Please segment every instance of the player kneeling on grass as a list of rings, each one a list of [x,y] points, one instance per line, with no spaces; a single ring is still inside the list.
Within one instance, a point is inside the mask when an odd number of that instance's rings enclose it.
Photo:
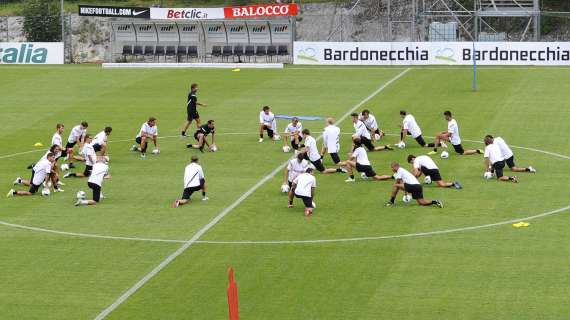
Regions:
[[[363,173],[363,178],[368,179],[370,178],[377,181],[390,180],[392,177],[388,175],[384,175],[380,176],[376,174],[369,161],[367,153],[365,149],[363,148],[360,137],[355,135],[353,138],[354,149],[348,160],[344,162],[347,168],[348,172],[350,176],[345,182],[353,182],[355,181],[353,172],[353,168],[356,168],[357,172]]]
[[[299,174],[293,181],[291,189],[289,192],[289,203],[288,208],[293,208],[293,198],[295,197],[300,198],[303,202],[305,206],[304,212],[305,216],[310,216],[313,212],[315,205],[313,201],[315,193],[315,189],[317,185],[316,180],[312,173],[313,173],[313,168],[308,168],[305,173]]]
[[[65,147],[66,149],[67,159],[65,160],[69,162],[69,167],[72,168],[74,167],[72,160],[81,161],[85,161],[81,156],[77,155],[74,156],[74,152],[73,149],[76,144],[79,144],[79,154],[82,151],[85,137],[87,133],[88,124],[85,120],[78,125],[74,126],[69,134],[68,141]]]
[[[112,131],[112,127],[105,127],[103,131],[99,132],[93,139],[93,140],[92,144],[95,151],[96,152],[100,152],[100,155],[104,156],[107,155],[108,143],[108,137],[111,133]]]
[[[503,171],[505,164],[505,160],[498,145],[498,144],[493,143],[493,136],[487,135],[484,140],[485,146],[486,144],[484,155],[486,172],[484,177],[488,178],[492,177],[493,171],[499,181],[510,182],[518,183],[518,178],[515,176],[504,176]]]
[[[32,170],[32,176],[30,180],[24,180],[20,178],[16,179],[17,184],[22,184],[30,187],[29,191],[17,191],[12,189],[8,192],[7,197],[20,196],[27,196],[34,195],[39,189],[42,183],[44,187],[42,193],[44,195],[48,195],[50,194],[48,185],[53,166],[55,162],[55,154],[49,152],[44,159],[35,164]]]
[[[277,123],[274,114],[270,110],[270,106],[264,106],[261,111],[259,117],[259,142],[263,142],[264,130],[267,131],[267,135],[274,140],[278,140],[280,135],[276,134],[277,130]]]
[[[431,206],[431,205],[443,208],[443,203],[438,200],[434,200],[424,199],[423,194],[423,189],[417,178],[408,171],[400,167],[400,165],[396,162],[392,162],[391,168],[394,173],[394,179],[396,179],[396,183],[395,183],[392,188],[390,201],[386,202],[386,206],[395,206],[395,199],[399,191],[399,190],[403,190],[406,195],[411,194],[411,198],[416,200],[419,205],[426,206]]]
[[[326,121],[326,127],[325,127],[322,135],[323,141],[321,152],[321,158],[323,158],[325,153],[328,153],[335,164],[339,164],[341,161],[338,153],[340,150],[340,128],[334,125],[335,120],[332,118],[327,118]]]
[[[294,157],[289,160],[284,172],[284,180],[282,186],[282,191],[287,193],[291,189],[294,179],[299,175],[305,172],[309,167],[309,162],[305,159],[306,155],[303,153],[299,153]]]
[[[83,173],[77,173],[69,172],[63,176],[65,178],[76,177],[89,177],[91,174],[94,165],[97,159],[97,155],[92,144],[92,138],[88,133],[85,137],[85,142],[83,146],[82,154],[85,160],[85,168]]]
[[[99,203],[102,197],[102,184],[105,179],[109,179],[111,175],[108,175],[109,169],[107,158],[103,156],[97,157],[96,163],[93,166],[92,172],[89,177],[87,185],[92,191],[93,196],[92,200],[78,199],[74,206],[89,205],[95,205]]]
[[[447,141],[451,143],[456,153],[460,155],[466,155],[481,154],[483,150],[477,149],[464,150],[461,144],[461,139],[459,133],[459,128],[456,120],[452,117],[452,113],[449,111],[445,111],[443,114],[445,118],[448,123],[448,130],[445,132],[441,132],[436,135],[435,141],[432,145],[431,143],[427,146],[435,148],[429,153],[430,155],[437,154],[437,150],[438,146],[446,147],[444,141]]]
[[[294,117],[291,122],[291,123],[287,125],[284,135],[285,137],[283,140],[284,144],[283,151],[288,152],[289,145],[288,147],[288,139],[291,145],[291,149],[298,150],[301,142],[303,138],[302,133],[302,125],[298,118]],[[289,136],[289,139],[285,138]]]
[[[372,138],[370,132],[364,123],[359,119],[359,115],[356,113],[352,113],[351,115],[355,131],[355,135],[359,137],[362,145],[366,146],[366,148],[370,151],[393,150],[389,145],[382,146],[374,146],[372,142]]]
[[[435,182],[438,187],[445,188],[454,187],[457,189],[463,189],[459,181],[451,182],[447,182],[442,179],[439,169],[433,160],[429,156],[425,155],[417,156],[413,155],[409,155],[407,159],[408,163],[412,164],[412,173],[417,179],[424,173],[426,180],[426,184],[430,184],[431,182]]]
[[[372,115],[368,109],[364,109],[359,116],[359,120],[363,122],[365,125],[367,129],[371,134],[372,138],[373,141],[377,141],[384,137],[385,133],[381,130],[380,131],[379,126],[374,115]]]
[[[205,178],[202,167],[198,162],[199,160],[197,156],[192,156],[190,164],[186,166],[184,176],[184,188],[182,198],[175,201],[172,206],[174,208],[188,203],[192,194],[197,191],[202,190],[202,200],[205,201],[209,199],[206,195],[206,183]]]
[[[194,134],[194,138],[197,140],[198,144],[187,144],[186,147],[188,148],[192,148],[199,149],[202,153],[204,148],[205,144],[212,152],[217,150],[215,143],[215,125],[214,120],[208,120],[207,124],[202,125]],[[207,135],[211,133],[211,143],[208,143],[207,139]]]
[[[346,169],[342,168],[328,168],[330,169],[325,168],[322,162],[322,157],[319,152],[317,146],[315,138],[312,137],[308,129],[304,129],[302,132],[305,139],[305,150],[306,152],[305,159],[309,160],[318,171],[323,174],[335,173],[337,172],[339,173],[346,172]]]
[[[156,118],[150,117],[147,122],[143,123],[139,132],[136,137],[135,142],[141,147],[137,147],[137,145],[132,145],[132,151],[141,151],[141,157],[144,158],[146,157],[146,152],[148,145],[148,140],[152,140],[154,144],[155,148],[153,151],[154,155],[160,153],[158,144],[157,140],[158,132],[156,122]]]
[[[492,139],[492,143],[498,145],[502,155],[505,160],[506,165],[514,172],[523,172],[536,173],[536,169],[531,166],[525,168],[516,166],[514,160],[514,154],[510,147],[509,147],[504,139],[500,137],[493,138],[493,136],[489,135],[489,138]]]

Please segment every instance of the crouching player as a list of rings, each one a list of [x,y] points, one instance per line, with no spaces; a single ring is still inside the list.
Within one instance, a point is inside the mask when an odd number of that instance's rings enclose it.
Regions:
[[[97,156],[92,143],[92,138],[88,133],[85,137],[85,142],[83,146],[82,153],[84,157],[85,161],[85,168],[83,173],[79,173],[69,172],[64,175],[64,178],[77,177],[89,177],[91,174],[94,165],[97,160]]]
[[[429,156],[425,155],[417,156],[413,155],[409,155],[407,159],[408,163],[412,164],[412,174],[418,179],[423,173],[427,180],[429,176],[428,184],[434,181],[438,187],[445,188],[453,187],[457,189],[462,189],[462,186],[459,181],[449,182],[444,181],[441,176],[439,169],[433,160]]]
[[[405,194],[411,194],[412,199],[416,200],[419,205],[424,206],[431,206],[431,205],[443,208],[443,203],[438,200],[432,200],[424,199],[423,194],[423,189],[417,178],[408,171],[400,167],[400,166],[396,161],[391,164],[392,171],[394,172],[394,177],[396,181],[392,188],[390,201],[386,202],[386,206],[395,206],[395,199],[399,191],[399,190],[403,190]]]
[[[35,164],[32,170],[32,176],[30,180],[25,180],[20,178],[16,179],[19,182],[16,184],[22,184],[28,186],[30,186],[29,191],[17,191],[12,189],[8,192],[7,197],[20,196],[30,196],[35,194],[43,183],[44,188],[42,193],[45,195],[49,195],[49,189],[48,185],[53,166],[55,162],[55,154],[49,152],[44,159]]]
[[[192,148],[199,149],[202,153],[205,145],[207,146],[213,151],[217,150],[215,144],[214,135],[215,137],[215,127],[214,120],[208,120],[207,124],[200,126],[198,130],[194,133],[194,137],[198,142],[198,144],[190,144],[192,143],[186,145],[187,148]],[[211,139],[211,143],[208,143],[207,139],[207,135],[211,133],[212,134]]]
[[[290,159],[284,172],[284,180],[282,186],[287,189],[283,192],[288,192],[292,186],[294,179],[300,174],[305,172],[309,167],[309,162],[305,159],[306,155],[303,153],[298,153],[295,157]]]
[[[322,162],[322,157],[317,148],[316,139],[311,136],[309,129],[304,129],[302,132],[305,139],[305,148],[306,152],[305,159],[311,162],[316,169],[322,174],[339,173],[346,172],[346,169],[340,167],[335,169],[336,168],[325,168]]]
[[[289,140],[291,145],[291,149],[298,150],[301,142],[303,138],[301,133],[303,129],[301,123],[297,117],[294,117],[291,123],[287,125],[284,135],[286,137],[283,139],[284,145],[284,151],[288,149],[287,141]],[[285,138],[289,136],[289,139]]]
[[[367,179],[370,178],[377,181],[389,180],[393,177],[386,175],[378,176],[372,167],[370,162],[366,151],[362,145],[361,138],[354,134],[353,139],[354,149],[348,160],[343,163],[347,166],[347,170],[350,176],[345,182],[355,182],[353,171],[353,167],[359,172],[363,173]]]
[[[190,164],[186,166],[184,176],[184,187],[183,194],[181,199],[177,199],[172,205],[173,209],[181,205],[184,205],[188,203],[192,194],[197,191],[202,190],[202,200],[205,201],[209,199],[206,195],[206,183],[204,174],[201,165],[199,165],[197,156],[192,156]]]
[[[486,176],[488,173],[491,178],[494,171],[496,177],[500,181],[506,182],[510,182],[519,183],[517,176],[504,176],[503,171],[505,164],[505,160],[498,144],[493,143],[494,139],[491,135],[487,135],[484,140],[485,145],[486,145],[484,153],[486,173]]]
[[[500,137],[493,137],[489,135],[493,142],[491,143],[498,145],[507,166],[514,172],[523,172],[536,173],[536,169],[531,166],[525,167],[516,167],[514,159],[514,154],[510,147],[509,147],[504,139]]]
[[[148,145],[149,141],[147,140],[152,140],[154,144],[156,151],[152,152],[157,154],[160,152],[157,140],[158,132],[156,122],[156,118],[150,117],[147,122],[143,123],[139,132],[134,141],[141,147],[136,147],[138,146],[133,144],[132,151],[140,151],[143,160],[146,156],[146,152]]]
[[[102,184],[105,179],[109,179],[110,175],[108,174],[109,168],[107,158],[103,156],[97,157],[96,163],[93,166],[91,174],[88,180],[88,186],[92,191],[92,200],[78,199],[74,206],[89,205],[95,205],[99,203],[102,197]]]
[[[261,111],[259,117],[259,142],[263,142],[264,130],[267,131],[267,135],[274,140],[279,140],[279,135],[274,133],[278,132],[277,131],[277,123],[274,114],[270,110],[270,106],[264,106]]]
[[[310,216],[313,212],[315,205],[313,201],[315,193],[315,189],[317,185],[316,180],[312,173],[313,173],[313,168],[308,168],[305,173],[299,174],[293,181],[291,190],[289,192],[289,203],[288,208],[293,208],[293,198],[295,197],[300,198],[303,202],[305,207],[304,214],[306,216]]]

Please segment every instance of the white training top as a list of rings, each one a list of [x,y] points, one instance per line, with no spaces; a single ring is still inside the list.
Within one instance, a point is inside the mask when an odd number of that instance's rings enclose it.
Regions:
[[[379,128],[376,119],[370,112],[367,119],[364,119],[364,117],[361,113],[358,119],[364,123],[368,130],[373,131],[374,131]]]
[[[451,119],[448,123],[448,131],[451,135],[450,140],[452,144],[453,145],[457,145],[461,144],[461,139],[460,137],[458,125],[456,120],[455,119]]]
[[[304,173],[309,166],[309,162],[308,161],[304,159],[303,159],[300,163],[296,157],[291,159],[290,159],[287,166],[288,172],[288,180],[289,182],[293,182],[293,181],[299,174]]]
[[[401,179],[405,184],[416,185],[420,185],[420,183],[417,178],[408,171],[401,167],[400,167],[394,175],[395,180],[396,179]]]
[[[76,125],[78,126],[73,127],[70,133],[68,138],[68,142],[71,143],[78,142],[80,138],[86,134],[87,130],[86,128],[84,129],[82,129],[80,125]]]
[[[514,155],[512,150],[511,149],[507,144],[504,139],[500,137],[496,137],[495,139],[494,137],[494,144],[496,144],[498,145],[502,155],[505,160],[510,158]]]
[[[93,166],[96,161],[96,153],[93,147],[92,142],[91,144],[87,143],[84,144],[82,151],[82,155],[84,156],[86,165]]]
[[[338,153],[340,149],[339,136],[340,138],[340,128],[334,125],[329,125],[324,128],[323,136],[322,134],[323,140],[323,142],[327,149],[328,154],[329,153]]]
[[[416,138],[422,134],[421,130],[415,119],[413,115],[409,114],[408,114],[404,117],[403,122],[403,129],[406,129],[410,133],[413,138]]]
[[[421,155],[416,157],[413,162],[413,168],[420,170],[423,167],[429,170],[438,169],[438,168],[434,161],[429,156],[425,155]]]
[[[186,166],[184,174],[184,188],[195,187],[200,186],[200,181],[201,179],[205,179],[202,167],[199,164],[195,163],[190,163],[190,164]]]
[[[92,144],[95,144],[102,145],[107,142],[107,136],[105,132],[106,131],[100,131],[93,139]]]
[[[61,135],[57,132],[56,131],[52,137],[51,144],[52,146],[57,145],[61,147],[63,146],[62,143],[62,139]]]
[[[312,196],[311,189],[312,188],[316,188],[317,184],[316,182],[316,178],[312,175],[308,173],[303,173],[299,175],[294,179],[293,183],[296,184],[295,190],[295,194],[299,196],[310,197]]]
[[[361,121],[359,120],[355,123],[354,124],[355,134],[361,137],[364,137],[368,139],[371,139],[370,133],[366,127],[366,125]]]
[[[47,159],[43,159],[34,165],[33,169],[34,173],[34,177],[32,181],[33,184],[37,186],[41,185],[45,180],[46,176],[50,174],[51,172],[52,167],[52,163],[48,160]]]
[[[498,145],[494,143],[489,145],[485,147],[484,157],[489,159],[492,164],[504,160],[504,158]]]
[[[307,153],[310,160],[314,162],[318,160],[322,157],[321,156],[317,148],[316,139],[311,136],[306,136],[305,139],[305,147],[309,149],[308,150]]]
[[[147,122],[144,122],[141,127],[137,136],[136,135],[137,138],[141,137],[144,132],[147,136],[157,136],[158,134],[157,124],[151,127]]]
[[[357,148],[353,151],[352,156],[356,158],[356,162],[361,165],[370,165],[366,150],[365,150],[362,146]]]
[[[88,180],[88,182],[93,183],[101,187],[104,179],[104,176],[107,175],[109,166],[106,164],[102,162],[98,162],[93,165],[93,168],[90,176]]]
[[[301,134],[302,129],[302,125],[301,122],[297,122],[297,124],[296,126],[291,123],[288,124],[285,130],[285,132],[291,134],[290,139],[292,142],[294,139],[294,135],[297,131],[299,133],[298,137],[302,137],[302,132]]]
[[[260,124],[263,124],[267,126],[273,126],[273,121],[274,123],[275,118],[274,114],[272,112],[268,112],[268,114],[267,114],[263,111],[261,111],[259,116],[259,120]]]

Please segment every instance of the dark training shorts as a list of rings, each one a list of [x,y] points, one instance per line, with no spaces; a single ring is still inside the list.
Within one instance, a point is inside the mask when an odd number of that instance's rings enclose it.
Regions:
[[[91,182],[88,182],[88,186],[93,192],[93,199],[95,202],[99,202],[100,201],[101,193],[101,186]]]
[[[413,199],[417,200],[418,199],[422,199],[423,197],[423,189],[421,185],[419,184],[407,184],[405,183],[404,185],[404,189],[406,192],[411,194]]]
[[[187,200],[189,200],[191,196],[193,193],[198,191],[201,190],[201,186],[194,186],[196,187],[191,187],[185,188],[183,192],[182,199]]]
[[[303,202],[306,208],[313,208],[312,202],[312,197],[301,196],[296,194],[295,193],[295,197],[298,198],[302,199]]]
[[[358,163],[356,163],[356,169],[358,172],[362,172],[365,173],[366,176],[370,178],[376,176],[376,174],[372,167],[369,165],[362,165]]]

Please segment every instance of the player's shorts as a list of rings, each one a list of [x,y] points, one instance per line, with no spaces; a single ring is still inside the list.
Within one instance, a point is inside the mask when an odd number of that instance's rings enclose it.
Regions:
[[[296,194],[295,195],[296,198],[300,198],[303,202],[306,208],[313,208],[312,202],[313,204],[312,197],[301,196]]]
[[[97,152],[101,151],[102,146],[99,144],[94,144],[93,147],[94,151]]]
[[[421,185],[419,184],[408,184],[404,183],[404,189],[407,193],[411,194],[413,199],[417,200],[418,199],[422,199],[423,197],[423,189]]]
[[[31,183],[29,191],[32,194],[36,194],[39,189],[41,185],[36,185],[32,183]]]
[[[338,154],[339,153],[329,153],[334,163],[337,164],[342,161],[340,159],[340,158]]]
[[[101,186],[91,182],[88,182],[88,186],[93,192],[93,199],[95,202],[99,202],[100,201],[101,193]]]
[[[65,148],[67,149],[71,149],[75,147],[73,146],[75,146],[77,142],[67,142],[67,143]]]
[[[426,145],[426,143],[423,137],[421,136],[423,135],[418,135],[420,136],[415,137],[415,139],[420,146],[425,147]]]
[[[372,167],[369,165],[362,165],[358,163],[356,163],[356,170],[359,172],[363,172],[368,177],[372,177],[376,176],[376,174]]]
[[[273,138],[274,134],[274,130],[269,126],[265,124],[263,124],[263,130],[266,130],[269,137],[272,138]]]
[[[431,179],[431,180],[435,182],[443,180],[438,169],[427,169],[423,167],[422,166],[421,171],[427,178],[428,175]]]
[[[366,146],[366,147],[369,151],[373,151],[374,149],[374,145],[373,145],[371,140],[363,136],[360,136],[360,138],[362,145]]]
[[[507,166],[512,169],[512,168],[516,166],[514,160],[514,155],[509,158],[505,160]]]
[[[497,178],[498,179],[504,176],[503,171],[503,170],[505,166],[505,162],[504,160],[502,161],[498,161],[494,163],[493,163],[492,167],[493,167],[495,174]]]
[[[197,110],[193,110],[187,109],[187,120],[190,121],[198,119],[200,119],[199,112],[198,114]]]
[[[89,177],[91,174],[93,167],[94,166],[86,165],[84,170],[83,174],[85,177]]]
[[[453,147],[456,153],[461,154],[461,156],[465,152],[461,144],[457,144],[459,145],[453,145]]]
[[[289,188],[292,188],[292,183],[293,185],[292,181],[289,181],[288,179],[288,184]]]
[[[66,158],[67,156],[67,149],[65,148],[63,149],[62,150],[60,156],[58,159],[61,158]],[[57,159],[56,160],[57,162]]]
[[[192,194],[197,191],[201,190],[202,187],[200,186],[194,186],[196,187],[191,187],[185,188],[183,192],[182,199],[187,200],[189,200]]]
[[[295,139],[291,140],[291,145],[294,150],[298,150],[302,140],[302,137],[298,137],[298,143],[295,143]]]
[[[315,167],[319,172],[321,172],[325,171],[325,168],[323,164],[321,159],[319,159],[315,161],[310,161]]]
[[[205,137],[206,137],[202,131],[199,130],[195,132],[194,135],[193,135],[197,142],[198,141],[199,143],[199,139],[198,135],[200,134],[203,134],[204,136]]]

